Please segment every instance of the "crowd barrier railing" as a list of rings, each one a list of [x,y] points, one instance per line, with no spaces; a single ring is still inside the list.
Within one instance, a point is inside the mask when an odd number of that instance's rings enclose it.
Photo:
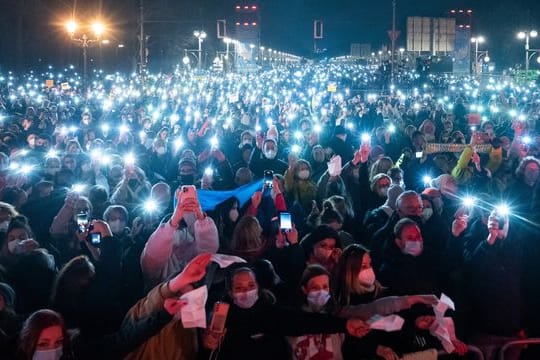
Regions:
[[[522,348],[529,345],[540,345],[540,338],[529,338],[531,339],[516,340],[508,342],[500,348],[498,359],[501,360],[505,360],[505,356],[508,349],[515,347],[520,347]]]

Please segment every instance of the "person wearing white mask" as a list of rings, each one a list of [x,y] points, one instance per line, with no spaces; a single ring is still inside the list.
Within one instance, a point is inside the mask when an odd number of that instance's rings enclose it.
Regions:
[[[27,254],[40,247],[39,243],[34,239],[33,233],[27,222],[26,218],[22,216],[17,216],[11,220],[7,229],[5,242],[3,244],[0,251],[0,264],[9,270],[12,267],[16,264],[19,258],[26,254]]]
[[[378,278],[384,285],[388,287],[390,292],[397,295],[406,295],[412,293],[432,293],[437,294],[441,292],[441,276],[440,269],[445,268],[445,259],[435,255],[425,247],[424,237],[420,229],[419,224],[409,218],[403,218],[397,222],[394,228],[394,240],[387,243],[383,253],[383,258],[377,272]]]
[[[302,206],[305,213],[310,213],[312,206],[312,202],[317,198],[317,186],[311,179],[311,166],[308,161],[301,159],[295,161],[290,158],[289,163],[289,167],[286,172],[284,177],[285,181],[285,185],[286,195],[288,195]]]
[[[336,304],[331,294],[330,281],[330,274],[326,269],[319,265],[310,265],[305,270],[300,281],[300,284],[303,296],[303,303],[301,309],[308,312],[321,313],[334,313],[336,308]],[[343,359],[341,349],[345,336],[345,333],[325,334],[307,335],[287,338],[292,349],[293,359],[316,359],[323,354],[327,355],[327,358],[338,359]]]
[[[278,158],[278,146],[276,140],[272,138],[263,139],[262,136],[257,136],[257,145],[253,151],[249,163],[249,168],[253,173],[255,178],[264,178],[264,170],[272,170],[276,174],[284,174],[288,167],[287,163]]]
[[[114,237],[121,241],[124,249],[130,245],[131,245],[131,240],[129,232],[129,228],[127,227],[128,221],[128,211],[124,206],[120,205],[110,205],[105,209],[103,216],[104,221],[108,223],[112,233]]]
[[[368,250],[360,244],[353,244],[346,247],[337,264],[335,274],[334,293],[338,304],[343,307],[350,306],[356,306],[370,303],[384,296],[385,289],[377,280],[373,269],[371,265],[371,259]],[[342,349],[344,358],[375,358],[385,353],[393,353],[391,347],[378,332],[374,332],[360,339],[352,338],[347,336],[344,341]]]
[[[204,334],[203,341],[204,346],[211,350],[216,350],[219,346],[219,358],[226,359],[288,359],[290,351],[284,340],[284,336],[299,336],[305,334],[337,334],[347,332],[357,337],[365,336],[369,331],[366,323],[359,319],[346,319],[327,314],[279,308],[275,303],[275,296],[267,290],[260,288],[254,273],[250,268],[243,267],[235,270],[231,275],[228,288],[228,295],[231,305],[228,312],[225,331],[221,334],[209,331]]]

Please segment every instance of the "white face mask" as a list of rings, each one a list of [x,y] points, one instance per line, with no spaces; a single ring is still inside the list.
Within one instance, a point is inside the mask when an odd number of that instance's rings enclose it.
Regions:
[[[23,240],[14,240],[7,243],[8,250],[11,254],[16,255],[24,254],[25,252],[25,244],[30,241],[33,241],[33,239],[27,239]]]
[[[63,349],[62,347],[58,347],[58,348],[47,350],[36,350],[33,355],[32,360],[58,360],[62,357],[63,353]]]
[[[91,170],[91,165],[89,164],[83,164],[82,166],[81,164],[81,169],[83,172],[87,172]]]
[[[425,221],[429,220],[433,214],[433,209],[431,208],[424,208],[423,211],[422,217],[424,220]]]
[[[313,291],[309,292],[307,296],[307,300],[309,304],[312,308],[313,310],[318,311],[322,309],[327,303],[330,298],[330,293],[326,290],[321,290],[317,291]]]
[[[388,187],[384,187],[377,189],[377,194],[381,197],[387,198],[385,197],[387,197]]]
[[[239,214],[238,209],[231,209],[229,212],[229,218],[232,222],[236,222],[239,216]]]
[[[246,292],[237,293],[233,294],[233,299],[235,304],[239,307],[244,309],[248,309],[250,308],[257,302],[258,298],[258,289],[254,289]]]
[[[358,274],[358,279],[360,283],[361,284],[367,286],[371,286],[375,283],[376,277],[372,267],[368,269],[365,269],[360,271]]]
[[[0,231],[5,232],[6,232],[9,226],[10,222],[11,221],[7,220],[0,223]]]
[[[114,221],[110,221],[109,224],[110,228],[114,235],[115,234],[121,234],[124,229],[126,225],[125,222],[124,222],[120,220],[112,220]]]
[[[310,173],[310,171],[308,170],[300,170],[298,173],[298,178],[302,180],[306,180],[309,179]]]
[[[272,160],[277,156],[277,152],[274,150],[268,150],[264,152],[265,157],[270,160]]]
[[[162,155],[166,153],[166,148],[164,147],[159,147],[156,149],[156,153],[159,155]]]
[[[405,241],[405,246],[403,250],[404,253],[407,254],[411,255],[415,257],[420,255],[421,254],[423,249],[423,245],[421,241]]]

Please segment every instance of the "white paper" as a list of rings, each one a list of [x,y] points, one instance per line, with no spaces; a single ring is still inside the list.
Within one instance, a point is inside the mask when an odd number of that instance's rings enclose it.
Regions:
[[[455,306],[453,301],[446,295],[443,292],[440,297],[439,302],[434,306],[434,310],[436,315],[441,314],[439,315],[444,315],[448,308],[455,310]]]
[[[388,332],[398,331],[401,330],[404,324],[404,319],[399,316],[394,314],[395,315],[383,316],[379,315],[375,315],[368,320],[367,322],[371,329],[380,330]]]
[[[454,324],[452,318],[444,317],[441,322],[438,321],[434,322],[430,328],[430,333],[434,336],[440,340],[443,347],[447,353],[451,353],[455,350],[455,346],[453,345],[453,341],[456,340]]]
[[[328,171],[330,176],[338,176],[341,174],[342,166],[342,161],[341,156],[337,155],[333,157],[332,157],[328,163],[327,162],[328,167]]]
[[[221,254],[213,254],[211,257],[211,261],[216,262],[220,267],[221,268],[225,268],[233,264],[234,263],[246,263],[246,260],[237,256]]]
[[[207,286],[205,285],[185,294],[180,297],[181,300],[184,300],[188,303],[180,310],[182,325],[183,323],[184,328],[193,328],[197,327],[202,328],[206,328],[206,316],[205,307],[208,295]]]

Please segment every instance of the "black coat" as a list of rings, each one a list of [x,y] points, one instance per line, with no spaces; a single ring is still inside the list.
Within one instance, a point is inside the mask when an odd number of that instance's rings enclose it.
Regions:
[[[219,359],[244,359],[269,360],[290,358],[290,348],[284,336],[298,336],[307,334],[336,333],[346,333],[346,319],[339,318],[324,314],[309,313],[296,310],[286,310],[269,304],[263,299],[259,299],[251,309],[244,309],[232,304],[229,311],[226,324],[227,331],[220,350]]]

